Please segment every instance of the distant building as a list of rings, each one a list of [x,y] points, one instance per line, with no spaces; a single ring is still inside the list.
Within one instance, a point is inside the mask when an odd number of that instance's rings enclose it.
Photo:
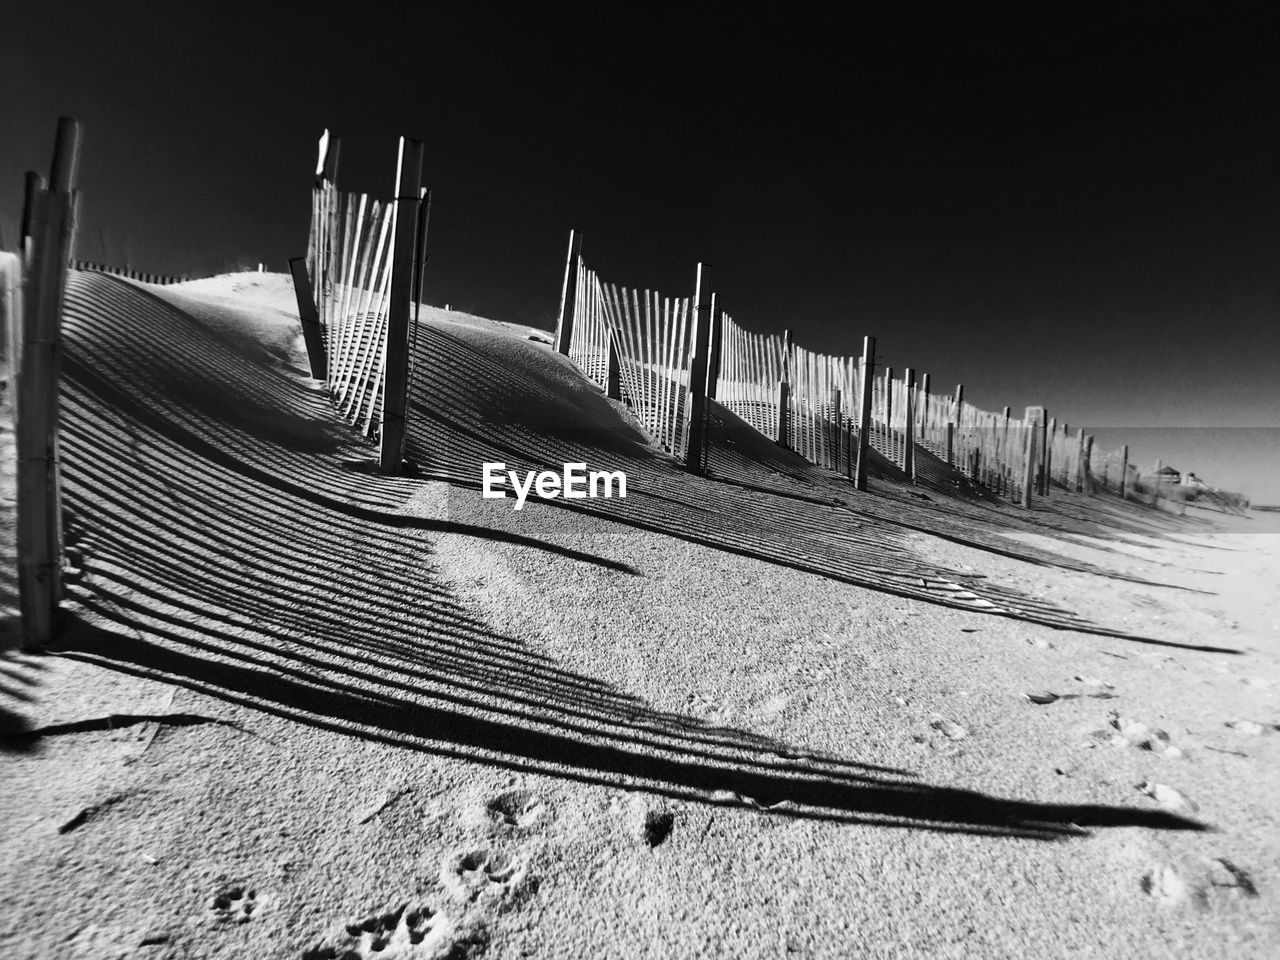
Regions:
[[[1182,476],[1180,472],[1168,465],[1162,465],[1156,469],[1151,479],[1164,484],[1178,484],[1182,483]]]

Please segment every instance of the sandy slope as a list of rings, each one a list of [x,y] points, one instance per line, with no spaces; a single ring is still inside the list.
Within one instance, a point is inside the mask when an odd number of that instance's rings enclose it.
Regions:
[[[46,733],[4,740],[0,852],[14,879],[0,894],[0,954],[17,957],[710,956],[1270,956],[1279,940],[1276,691],[1280,606],[1273,596],[1280,539],[1261,514],[1226,531],[1199,517],[1176,518],[1064,494],[1029,516],[956,493],[944,471],[911,490],[884,464],[869,497],[718,418],[712,482],[686,476],[528,330],[430,313],[415,374],[419,407],[408,452],[420,476],[391,482],[369,472],[372,452],[338,423],[304,371],[285,278],[246,274],[146,292],[107,277],[77,277],[69,303],[65,449],[74,614],[55,654],[5,663],[32,700],[4,703]],[[582,509],[479,499],[479,460],[543,466],[571,458],[628,470],[635,496]],[[1026,692],[1063,695],[1038,706]]]

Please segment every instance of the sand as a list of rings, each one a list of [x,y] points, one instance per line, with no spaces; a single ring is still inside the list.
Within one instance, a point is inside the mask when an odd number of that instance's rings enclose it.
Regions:
[[[72,558],[66,630],[53,651],[0,660],[5,725],[0,786],[0,955],[7,957],[416,957],[1271,956],[1280,942],[1280,835],[1277,831],[1280,523],[1275,515],[1160,514],[1136,505],[1060,493],[1028,516],[949,487],[942,473],[913,488],[882,463],[868,496],[717,417],[711,481],[686,476],[531,329],[426,310],[409,452],[416,476],[386,481],[370,471],[374,450],[343,426],[307,374],[286,277],[246,274],[155,289],[106,277],[74,276],[68,303],[64,451]],[[480,459],[543,467],[569,457],[626,468],[636,494],[624,502],[531,502],[521,511],[478,495]]]

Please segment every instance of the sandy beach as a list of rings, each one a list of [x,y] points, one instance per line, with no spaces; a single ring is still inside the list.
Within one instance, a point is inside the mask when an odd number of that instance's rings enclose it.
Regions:
[[[8,652],[0,663],[0,862],[0,954],[6,958],[921,957],[1273,957],[1280,940],[1280,596],[1280,513],[1165,512],[1110,496],[1056,492],[1029,512],[954,488],[940,471],[914,485],[882,463],[867,494],[764,439],[722,409],[714,413],[708,478],[689,476],[551,346],[545,331],[425,307],[412,393],[406,478],[378,477],[372,447],[341,421],[307,371],[291,286],[285,275],[240,273],[161,288],[76,271],[68,287],[62,430],[69,578],[61,638],[47,654]],[[578,461],[628,474],[626,500],[482,499],[482,462],[529,470]],[[4,549],[12,557],[12,442],[5,426]]]

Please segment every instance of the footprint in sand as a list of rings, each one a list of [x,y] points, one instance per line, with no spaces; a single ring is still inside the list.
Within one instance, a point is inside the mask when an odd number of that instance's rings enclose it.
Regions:
[[[542,825],[550,816],[549,811],[544,803],[529,791],[516,789],[504,792],[494,797],[486,803],[485,812],[492,833],[499,833],[529,832]]]
[[[208,915],[213,922],[219,924],[243,924],[249,922],[260,908],[255,890],[241,885],[228,885],[219,889],[210,899],[207,906]]]
[[[1169,864],[1159,864],[1145,873],[1140,882],[1141,890],[1161,905],[1169,907],[1191,902],[1203,909],[1211,909],[1225,897],[1258,898],[1259,892],[1250,874],[1229,859],[1220,857],[1214,859],[1207,864],[1184,865],[1184,869],[1180,870]]]
[[[460,902],[469,903],[481,900],[498,901],[517,899],[536,890],[536,881],[528,875],[527,868],[521,860],[507,853],[486,848],[456,851],[444,859],[440,873],[441,882],[450,895]]]
[[[1158,865],[1141,877],[1140,886],[1143,891],[1162,906],[1172,907],[1188,899],[1193,891],[1187,882],[1175,868],[1169,865]]]
[[[461,930],[445,913],[428,903],[405,903],[397,909],[346,924],[301,954],[302,960],[366,960],[373,957],[426,959],[445,956],[458,958],[476,956],[485,944],[484,936],[476,929]]]
[[[1170,735],[1165,731],[1143,722],[1124,717],[1117,711],[1110,711],[1109,716],[1109,724],[1107,728],[1093,731],[1090,736],[1094,742],[1102,741],[1120,749],[1130,747],[1154,753],[1166,759],[1175,760],[1185,757],[1185,751],[1172,743]]]

